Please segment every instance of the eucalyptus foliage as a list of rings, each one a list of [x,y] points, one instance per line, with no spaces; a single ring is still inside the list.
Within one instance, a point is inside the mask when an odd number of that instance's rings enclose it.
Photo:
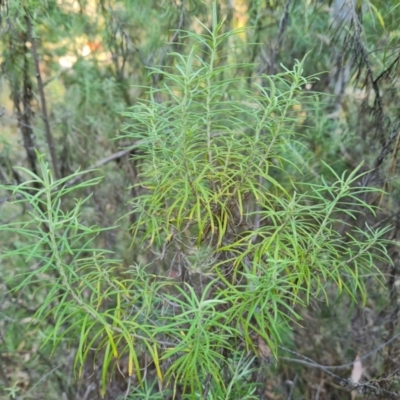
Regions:
[[[14,290],[45,290],[46,296],[32,323],[40,330],[44,319],[53,319],[54,325],[41,331],[45,341],[57,346],[62,340],[77,346],[75,365],[79,374],[92,351],[102,362],[103,395],[109,378],[123,357],[128,359],[128,374],[136,384],[131,398],[158,398],[148,381],[147,370],[151,368],[159,392],[168,389],[184,398],[234,399],[255,397],[256,383],[246,380],[257,373],[255,356],[264,367],[275,358],[282,333],[300,320],[299,310],[313,300],[328,301],[333,286],[357,300],[359,293],[364,300],[363,273],[379,275],[379,263],[389,262],[384,237],[389,228],[375,229],[366,225],[361,229],[339,230],[346,218],[355,219],[375,210],[362,196],[374,190],[360,184],[363,173],[359,169],[339,175],[326,164],[335,181],[329,182],[321,176],[319,184],[297,182],[286,172],[294,167],[286,156],[289,143],[294,143],[297,122],[296,105],[309,101],[302,87],[316,79],[303,77],[303,61],[295,61],[293,68],[273,76],[263,75],[249,87],[247,73],[254,66],[237,62],[242,50],[238,46],[223,52],[220,45],[228,40],[234,43],[235,31],[223,32],[214,7],[211,29],[199,22],[205,34],[181,32],[189,44],[187,53],[172,53],[173,62],[170,68],[153,68],[150,73],[161,77],[159,87],[148,87],[144,98],[124,114],[130,121],[122,136],[135,142],[135,158],[140,174],[130,213],[134,217],[132,247],[147,249],[145,260],[127,268],[93,242],[104,229],[87,225],[82,212],[86,199],[80,199],[80,189],[102,184],[99,178],[81,181],[84,175],[80,172],[55,181],[44,159],[40,158],[40,171],[36,174],[26,169],[20,170],[28,179],[20,185],[1,186],[13,196],[9,204],[23,203],[30,214],[21,221],[0,225],[0,232],[18,237],[18,245],[4,248],[0,259],[3,264],[12,257],[29,266],[23,274],[9,279]],[[76,193],[77,199],[71,204],[71,193]]]

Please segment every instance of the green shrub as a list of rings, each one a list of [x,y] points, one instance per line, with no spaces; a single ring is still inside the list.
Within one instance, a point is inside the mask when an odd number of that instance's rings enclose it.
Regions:
[[[140,387],[132,395],[152,396],[147,369],[153,370],[160,391],[169,388],[183,397],[219,399],[255,398],[256,383],[247,380],[255,371],[254,355],[268,365],[276,355],[282,333],[300,320],[298,310],[314,299],[328,299],[327,289],[333,284],[356,300],[359,292],[365,300],[362,273],[379,275],[379,261],[389,262],[383,237],[388,229],[354,229],[342,235],[338,227],[344,224],[344,215],[355,219],[363,212],[374,211],[361,197],[374,189],[359,186],[360,170],[339,176],[326,164],[336,181],[329,183],[322,177],[319,185],[293,181],[287,172],[292,166],[284,156],[296,133],[296,104],[309,101],[301,89],[310,79],[302,77],[303,63],[296,60],[293,69],[274,76],[264,76],[249,89],[245,75],[253,67],[236,62],[242,49],[235,47],[229,55],[218,47],[224,40],[233,41],[235,32],[223,33],[214,8],[212,29],[202,25],[208,35],[186,33],[191,46],[187,55],[173,54],[175,64],[169,69],[154,69],[162,78],[162,87],[148,87],[148,96],[125,114],[132,121],[123,134],[137,144],[134,158],[139,165],[140,181],[136,186],[137,197],[131,201],[133,249],[144,248],[142,262],[125,268],[94,243],[102,228],[86,226],[82,207],[86,201],[79,199],[79,189],[101,184],[99,177],[70,186],[70,182],[83,178],[81,172],[55,182],[45,161],[40,159],[40,176],[21,168],[29,179],[21,185],[1,187],[14,195],[14,203],[24,203],[30,217],[0,227],[0,234],[13,234],[14,246],[6,246],[1,255],[1,263],[16,263],[21,273],[8,280],[14,292],[29,288],[32,292],[45,289],[45,298],[34,318],[45,342],[77,344],[76,367],[80,372],[90,352],[94,351],[103,364],[102,383],[104,393],[110,371],[116,368],[115,361],[128,357],[128,373]],[[152,359],[151,368],[143,364],[143,354]],[[71,206],[74,190],[78,198]]]

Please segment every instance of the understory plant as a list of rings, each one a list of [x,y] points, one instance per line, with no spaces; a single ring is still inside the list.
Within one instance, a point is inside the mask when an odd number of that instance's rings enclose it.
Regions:
[[[56,346],[65,341],[76,351],[75,365],[79,376],[90,356],[102,363],[102,394],[112,376],[126,362],[132,399],[147,395],[157,398],[168,389],[176,398],[255,399],[261,371],[277,357],[277,346],[284,332],[301,323],[300,310],[312,301],[329,301],[332,286],[356,300],[366,298],[363,282],[363,274],[379,276],[379,263],[389,262],[384,236],[388,228],[375,229],[365,224],[362,228],[347,227],[345,222],[375,211],[362,197],[374,189],[360,186],[361,168],[339,175],[328,165],[329,179],[322,177],[317,185],[294,181],[289,173],[293,168],[302,169],[283,156],[297,137],[297,105],[310,102],[301,89],[314,78],[303,78],[303,62],[295,61],[293,68],[272,76],[254,76],[252,65],[238,63],[244,51],[232,30],[225,33],[214,8],[211,28],[198,22],[204,33],[181,32],[188,50],[185,54],[171,53],[172,67],[151,69],[150,74],[157,74],[159,86],[148,87],[144,98],[124,114],[130,121],[120,138],[129,139],[135,146],[133,158],[139,176],[134,188],[137,196],[129,203],[133,250],[137,255],[134,264],[126,267],[110,253],[102,250],[100,238],[104,229],[86,224],[84,191],[102,183],[99,177],[84,181],[85,174],[80,172],[59,180],[54,179],[45,160],[41,157],[39,174],[20,168],[27,180],[19,185],[1,187],[10,193],[9,208],[22,203],[27,211],[18,221],[0,226],[0,234],[11,239],[2,250],[0,261],[4,270],[16,264],[18,273],[8,278],[10,293],[29,292],[43,297],[32,322],[45,342]],[[224,40],[233,43],[229,51],[219,50]]]

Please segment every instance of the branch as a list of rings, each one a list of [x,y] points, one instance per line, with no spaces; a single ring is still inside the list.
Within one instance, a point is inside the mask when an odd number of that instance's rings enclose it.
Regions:
[[[280,357],[281,360],[292,362],[310,367],[319,369],[323,371],[333,378],[339,381],[342,387],[350,388],[352,390],[360,390],[363,394],[367,390],[379,391],[391,395],[395,395],[395,393],[386,390],[376,385],[378,382],[374,381],[375,385],[369,382],[360,383],[356,383],[349,379],[345,379],[337,375],[330,371],[336,369],[345,369],[352,366],[357,361],[364,360],[382,349],[400,336],[400,332],[398,332],[388,340],[369,352],[351,362],[344,364],[333,366],[322,365],[307,357],[297,352],[280,345],[277,346],[282,350],[295,355],[301,358]]]
[[[102,166],[103,165],[120,158],[128,154],[135,148],[144,142],[142,140],[138,140],[133,144],[125,149],[121,150],[106,157],[98,161],[92,165],[90,166],[78,176],[75,177],[66,182],[65,187],[69,187],[71,186],[80,180],[84,174],[91,172],[96,169]]]
[[[280,49],[283,39],[289,17],[289,8],[292,0],[287,0],[284,7],[281,18],[280,18],[278,31],[277,38],[276,42],[272,49],[270,58],[269,62],[263,51],[261,54],[266,62],[266,65],[260,68],[259,74],[262,75],[266,70],[269,75],[273,75],[275,73],[276,65],[275,66],[276,57]]]
[[[306,364],[303,360],[298,360],[290,359],[293,361],[301,363],[307,365],[311,365],[325,370],[344,369],[349,367],[353,365],[355,361],[344,364],[333,366],[321,365],[309,358],[296,352],[285,347],[280,345],[277,346],[282,350],[291,353],[297,356],[302,358],[308,362]],[[388,340],[377,347],[368,353],[364,354],[363,356],[357,357],[357,361],[361,361],[373,355],[379,351],[392,342],[400,336],[400,332],[398,332]]]

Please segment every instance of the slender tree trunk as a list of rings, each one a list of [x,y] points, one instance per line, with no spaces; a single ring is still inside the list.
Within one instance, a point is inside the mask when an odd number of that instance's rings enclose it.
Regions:
[[[49,120],[47,110],[46,100],[44,92],[44,87],[40,71],[39,65],[39,61],[36,43],[32,30],[32,25],[31,18],[27,9],[25,9],[25,16],[27,27],[28,38],[31,44],[31,48],[35,67],[37,81],[41,104],[42,114],[42,118],[44,122],[45,128],[46,138],[50,154],[51,160],[54,176],[57,180],[59,177],[57,155],[55,149],[54,143],[52,135],[50,128]]]
[[[22,134],[24,146],[31,171],[37,174],[37,168],[36,163],[37,159],[35,151],[35,142],[34,133],[32,127],[32,118],[33,114],[31,106],[32,96],[32,86],[29,74],[29,61],[27,57],[28,49],[25,44],[26,40],[25,34],[22,34],[23,47],[24,51],[23,56],[22,92],[22,95],[20,89],[20,84],[16,78],[11,79],[11,90],[14,107],[17,114],[18,125]],[[14,47],[13,43],[10,42],[10,47]],[[21,101],[22,103],[22,110],[21,107]]]

